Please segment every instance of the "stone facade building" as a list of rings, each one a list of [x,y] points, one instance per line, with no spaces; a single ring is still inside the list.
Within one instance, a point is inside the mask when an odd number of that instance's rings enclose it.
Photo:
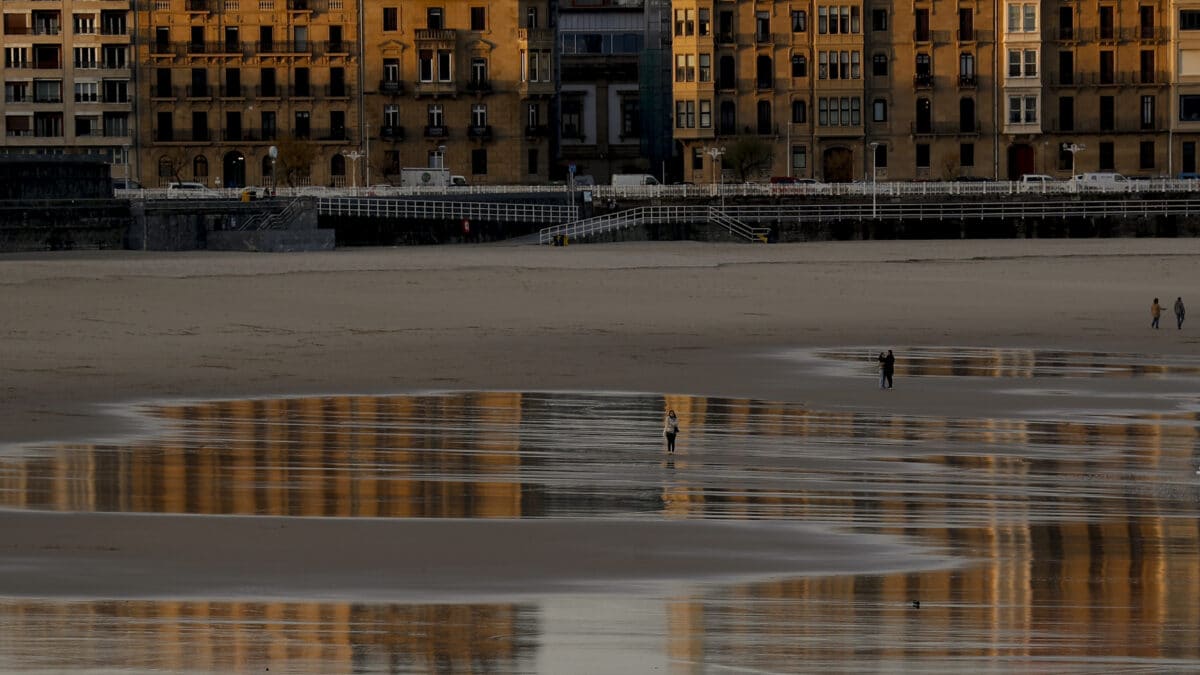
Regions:
[[[884,178],[904,180],[1009,179],[1028,173],[1046,173],[1065,178],[1075,172],[1112,170],[1133,175],[1168,175],[1195,171],[1195,148],[1200,116],[1200,3],[1148,1],[1136,3],[1064,1],[960,2],[950,6],[928,0],[911,2],[761,2],[717,0],[678,0],[673,3],[675,74],[675,135],[682,147],[685,179],[697,182],[715,181],[725,151],[748,138],[771,147],[771,159],[759,175],[811,177],[832,181]]]
[[[444,167],[475,184],[546,183],[552,159],[551,148],[553,104],[558,86],[550,2],[546,0],[514,0],[506,2],[447,2],[440,0],[385,0],[365,6],[363,24],[365,49],[363,58],[366,121],[371,139],[371,181],[379,183],[396,183],[402,167]]]
[[[114,164],[113,176],[122,177],[133,137],[133,57],[131,46],[134,23],[130,2],[110,0],[8,0],[3,3],[3,22],[1,38],[4,48],[4,66],[0,74],[4,87],[4,98],[0,105],[4,124],[3,151],[18,154],[74,154],[102,156]]]
[[[150,188],[178,180],[195,181],[216,187],[255,185],[350,185],[359,170],[353,156],[363,145],[358,88],[359,73],[358,10],[356,0],[151,0],[139,14],[139,127],[138,146],[142,183]]]

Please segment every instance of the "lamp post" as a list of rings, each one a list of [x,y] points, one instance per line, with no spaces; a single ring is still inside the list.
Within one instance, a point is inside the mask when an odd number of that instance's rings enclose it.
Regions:
[[[350,159],[352,163],[351,167],[352,173],[352,193],[356,195],[357,193],[356,175],[357,165],[357,160],[364,156],[361,152],[354,150],[349,151],[343,150],[341,154]]]
[[[370,126],[369,122],[364,122],[365,163],[364,164],[364,185],[369,189],[371,185],[370,172]]]
[[[709,147],[706,152],[710,156],[712,165],[714,189],[719,191],[721,199],[721,207],[724,208],[724,198],[723,189],[718,189],[718,183],[719,176],[721,187],[723,187],[723,171],[719,173],[717,168],[719,163],[725,152],[725,147]]]
[[[1071,166],[1071,171],[1072,191],[1078,191],[1078,184],[1076,180],[1076,157],[1077,153],[1086,149],[1086,144],[1066,143],[1061,144],[1062,151],[1070,152],[1072,157]]]
[[[868,146],[871,152],[872,199],[872,219],[877,218],[877,167],[876,162],[878,142],[870,142]]]

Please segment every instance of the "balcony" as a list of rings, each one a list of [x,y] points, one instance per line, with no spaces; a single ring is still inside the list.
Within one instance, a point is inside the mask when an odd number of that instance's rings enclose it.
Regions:
[[[431,82],[423,82],[419,81],[414,84],[414,93],[417,97],[428,96],[436,97],[445,96],[456,96],[458,93],[457,85],[454,81]]]
[[[303,98],[308,99],[314,98],[314,88],[310,85],[293,85],[290,91],[290,98],[297,99]]]
[[[132,102],[133,98],[128,92],[105,92],[101,98],[101,102],[107,104],[123,104]]]
[[[403,126],[395,125],[388,125],[380,128],[380,139],[384,141],[397,142],[405,140],[405,130]]]
[[[428,46],[432,43],[433,46],[444,48],[452,48],[456,45],[457,31],[452,29],[419,29],[414,32],[415,41],[419,43],[426,43],[421,46]]]
[[[1169,39],[1169,32],[1166,27],[1146,26],[1141,26],[1137,29],[1137,36],[1140,41],[1145,42],[1163,42]]]
[[[213,0],[185,0],[185,9],[188,14],[207,14],[212,12]]]
[[[212,141],[212,133],[207,129],[176,130],[170,129],[155,129],[154,136],[155,142],[166,143],[206,143]]]
[[[540,48],[549,49],[553,47],[554,39],[554,30],[547,28],[518,28],[518,40],[525,43],[529,48]]]
[[[302,41],[298,42],[288,41],[270,41],[266,42],[255,42],[254,47],[255,53],[261,55],[295,56],[296,55],[311,55],[314,47],[316,43],[311,41]]]
[[[549,132],[549,127],[545,125],[526,125],[524,133],[527,138],[540,138],[548,136]]]
[[[466,86],[466,92],[478,95],[487,95],[493,92],[492,86],[489,80],[483,80],[471,79]]]
[[[198,85],[189,85],[185,91],[185,97],[191,99],[211,99],[215,88],[207,85],[200,86]]]
[[[225,86],[221,86],[218,95],[219,98],[226,99],[246,99],[248,87],[238,86],[233,87]]]
[[[381,94],[392,96],[400,96],[404,94],[405,89],[402,82],[395,80],[381,80],[379,84],[379,90]]]
[[[312,13],[315,9],[315,0],[287,0],[287,9],[289,13]]]
[[[437,139],[448,138],[448,128],[443,125],[426,125],[424,129],[424,135],[426,138]]]
[[[978,87],[978,76],[975,74],[960,74],[958,77],[958,87],[961,89],[970,89]]]
[[[333,56],[348,55],[355,52],[356,48],[356,43],[352,41],[344,40],[338,41],[326,41],[318,43],[317,52],[321,55]]]
[[[330,99],[343,99],[351,97],[351,86],[344,84],[331,84],[324,87],[324,97]]]
[[[467,127],[467,137],[474,140],[487,141],[492,140],[492,129],[491,125],[472,125]]]
[[[914,75],[914,87],[918,89],[928,89],[934,87],[934,76],[930,73],[921,73]]]
[[[523,81],[518,84],[518,92],[521,97],[551,97],[556,93],[554,83],[547,80],[539,81]]]
[[[945,122],[921,121],[912,123],[910,127],[910,133],[915,136],[977,136],[980,132],[980,123],[976,120]]]
[[[64,101],[61,92],[35,92],[33,100],[34,103],[43,103],[60,104]]]
[[[276,86],[264,87],[260,85],[254,88],[254,94],[256,98],[269,99],[278,99],[286,96],[286,88],[282,86]]]
[[[1086,135],[1097,135],[1132,134],[1141,135],[1158,132],[1165,129],[1164,121],[1156,116],[1144,126],[1139,118],[1119,125],[1113,120],[1105,120],[1104,123],[1096,119],[1084,120],[1064,120],[1056,118],[1050,120],[1048,130],[1053,132]]]

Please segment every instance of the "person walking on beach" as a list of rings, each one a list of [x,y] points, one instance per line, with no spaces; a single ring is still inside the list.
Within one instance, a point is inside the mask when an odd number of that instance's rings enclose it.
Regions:
[[[1162,309],[1159,303],[1159,299],[1155,297],[1152,304],[1151,311],[1152,318],[1151,327],[1155,329],[1159,329],[1159,322]]]
[[[676,437],[679,431],[679,426],[678,419],[673,409],[668,411],[664,429],[664,435],[667,441],[668,452],[673,454],[675,447],[675,443]]]
[[[1181,298],[1178,296],[1174,304],[1174,311],[1177,321],[1177,329],[1181,329],[1185,316],[1185,308]]]
[[[879,372],[879,385],[880,389],[886,388],[885,365],[886,358],[884,352],[879,352],[877,359],[877,368]]]
[[[883,361],[883,380],[887,382],[885,387],[889,389],[893,387],[893,379],[895,364],[895,358],[893,352],[889,349]]]

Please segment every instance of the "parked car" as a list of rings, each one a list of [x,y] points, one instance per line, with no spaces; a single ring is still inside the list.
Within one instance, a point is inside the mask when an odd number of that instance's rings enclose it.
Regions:
[[[144,188],[138,181],[127,179],[115,179],[113,182],[113,186],[115,190],[140,190]]]
[[[1049,185],[1056,182],[1052,176],[1041,174],[1023,174],[1018,181],[1018,190],[1024,192],[1042,192],[1046,190]]]
[[[215,197],[217,193],[201,183],[197,182],[172,182],[167,184],[167,192],[169,197]]]

